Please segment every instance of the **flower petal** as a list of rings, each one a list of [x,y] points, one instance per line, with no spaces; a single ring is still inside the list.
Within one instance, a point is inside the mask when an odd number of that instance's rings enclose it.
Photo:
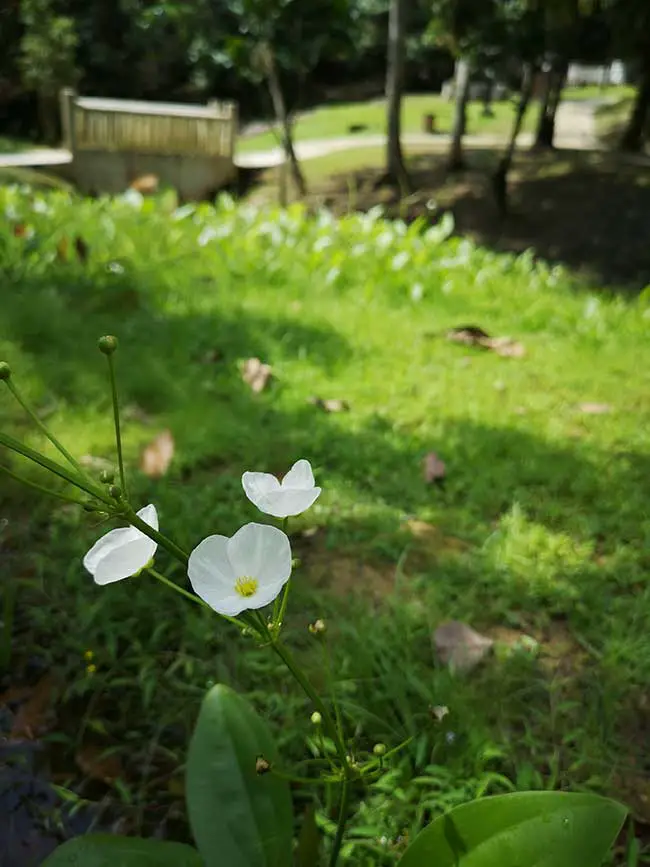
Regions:
[[[191,584],[196,594],[217,611],[221,612],[219,606],[219,602],[232,594],[238,576],[234,572],[228,558],[227,548],[228,538],[222,535],[212,535],[203,540],[190,554],[188,562],[188,576]]]
[[[99,563],[121,546],[137,539],[141,534],[134,528],[130,526],[126,528],[120,528],[109,531],[96,542],[86,554],[83,559],[83,566],[94,576]]]
[[[268,473],[254,472],[247,471],[242,476],[242,484],[245,494],[251,502],[263,511],[261,504],[269,493],[280,489],[280,484],[277,478]]]
[[[276,527],[254,523],[249,523],[242,527],[228,542],[228,557],[237,578],[246,576],[254,578],[261,585],[283,585],[291,575],[291,549],[289,540],[286,534]]]
[[[312,469],[310,463],[305,459],[301,459],[296,462],[283,478],[281,485],[282,489],[313,489],[315,485],[315,481]]]
[[[122,541],[105,549],[104,555],[99,560],[94,571],[94,579],[97,584],[104,585],[118,581],[136,574],[151,561],[156,551],[157,544],[139,532],[136,538],[122,537]],[[127,528],[125,535],[132,528]],[[119,533],[119,530],[111,532]]]
[[[156,508],[153,504],[149,504],[137,512],[137,516],[155,530],[159,530],[159,522]]]
[[[308,490],[296,489],[291,489],[274,492],[268,495],[263,505],[258,507],[264,512],[275,517],[282,518],[298,515],[305,511],[313,504],[320,494],[322,489],[319,487],[315,487]]]

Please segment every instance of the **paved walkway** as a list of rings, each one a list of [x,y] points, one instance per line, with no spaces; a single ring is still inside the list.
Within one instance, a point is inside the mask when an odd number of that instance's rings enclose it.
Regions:
[[[581,149],[588,150],[597,148],[595,117],[597,108],[608,100],[602,99],[562,102],[557,113],[555,142],[558,148]],[[384,134],[376,135],[362,135],[301,141],[296,143],[296,152],[299,160],[307,160],[350,149],[383,146],[386,139]],[[13,154],[0,154],[0,167],[42,167],[68,164],[73,158],[67,150],[41,148]],[[263,168],[279,165],[285,160],[282,147],[277,146],[266,150],[235,154],[235,162],[237,166]],[[405,146],[435,151],[445,151],[449,145],[449,136],[445,134],[428,134],[416,133],[403,135],[402,141]],[[468,148],[495,148],[504,146],[504,137],[491,135],[466,135],[463,144]],[[529,147],[532,143],[532,134],[523,132],[519,137],[518,144],[523,147]]]

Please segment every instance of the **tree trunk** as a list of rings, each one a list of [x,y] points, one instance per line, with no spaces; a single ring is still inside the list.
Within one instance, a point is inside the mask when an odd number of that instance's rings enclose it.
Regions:
[[[405,0],[391,0],[389,16],[386,92],[387,110],[386,171],[388,181],[407,191],[409,186],[408,176],[405,168],[401,143],[401,109],[404,74],[405,52]]]
[[[557,109],[560,103],[568,68],[567,63],[562,63],[559,67],[551,69],[548,75],[548,79],[540,111],[534,145],[535,149],[549,149],[554,147],[555,122]]]
[[[634,107],[619,146],[621,150],[629,152],[640,152],[643,148],[648,128],[650,127],[650,63],[646,59],[637,91]]]
[[[300,196],[304,197],[307,192],[306,182],[295,152],[291,122],[287,109],[278,74],[274,56],[269,50],[267,57],[267,81],[275,115],[280,125],[283,149],[290,168],[292,177]]]
[[[451,142],[447,169],[453,172],[465,169],[465,163],[462,145],[462,141],[466,126],[466,108],[469,96],[470,82],[470,66],[468,60],[458,59],[455,78],[455,108]]]
[[[525,64],[523,71],[521,87],[520,98],[514,120],[509,142],[503,157],[500,161],[496,170],[492,177],[492,184],[498,211],[503,218],[508,215],[508,174],[511,167],[515,152],[517,139],[521,130],[522,124],[531,99],[534,81],[534,67],[530,64]]]

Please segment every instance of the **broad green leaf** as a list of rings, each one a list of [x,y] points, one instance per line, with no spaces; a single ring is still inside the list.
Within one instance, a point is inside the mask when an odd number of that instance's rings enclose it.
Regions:
[[[157,840],[123,837],[105,834],[91,834],[75,838],[58,847],[41,866],[44,867],[203,867],[203,863],[198,853],[191,847],[183,844]]]
[[[316,867],[319,863],[320,836],[316,822],[314,805],[310,804],[305,812],[302,823],[297,847],[295,855],[295,867]]]
[[[266,725],[246,700],[224,685],[217,685],[205,696],[189,748],[186,773],[186,793],[189,816],[196,843],[207,867],[287,867],[291,862],[292,836],[292,806],[288,783],[271,773],[257,774],[255,761],[261,756],[272,763],[278,759],[274,744]]]
[[[416,837],[399,862],[399,867],[599,867],[619,832],[627,812],[620,803],[595,795],[540,791],[507,794],[481,799],[458,807],[433,822]]]

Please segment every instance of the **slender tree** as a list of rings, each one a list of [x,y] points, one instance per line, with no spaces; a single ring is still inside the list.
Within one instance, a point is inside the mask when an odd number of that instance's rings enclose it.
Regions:
[[[408,189],[409,181],[404,162],[401,141],[401,112],[404,78],[406,25],[405,17],[406,9],[406,0],[391,0],[389,17],[386,89],[387,115],[386,162],[387,177],[390,182],[397,185],[402,189]]]

